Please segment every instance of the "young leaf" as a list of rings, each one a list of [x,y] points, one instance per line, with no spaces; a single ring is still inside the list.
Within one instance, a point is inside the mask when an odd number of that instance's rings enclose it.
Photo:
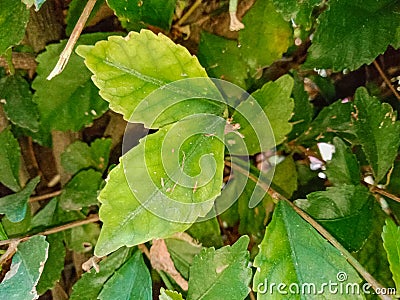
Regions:
[[[60,280],[62,270],[64,269],[64,262],[66,251],[63,241],[63,233],[50,234],[52,235],[47,236],[47,242],[49,243],[49,247],[48,258],[44,266],[43,272],[41,276],[37,286],[37,290],[40,295],[44,294],[46,291],[53,288],[58,280]]]
[[[246,14],[243,19],[245,28],[239,32],[239,38],[243,59],[247,62],[250,67],[251,77],[258,77],[261,70],[268,66],[276,60],[281,58],[283,53],[285,53],[290,45],[290,39],[292,35],[292,31],[289,25],[275,9],[272,0],[266,0],[264,1],[257,1]]]
[[[314,291],[320,292],[322,287],[330,282],[339,284],[341,281],[339,276],[344,275],[349,283],[359,284],[362,280],[357,273],[340,253],[330,244],[324,239],[289,206],[286,202],[280,201],[275,209],[271,223],[267,227],[264,239],[260,246],[260,251],[254,261],[254,266],[258,268],[253,280],[253,290],[257,292],[258,300],[270,299],[273,294],[275,299],[286,299],[290,297],[294,297],[299,295],[291,294],[293,290],[288,288],[294,284],[299,287],[309,283],[313,283]],[[362,295],[352,294],[343,294],[340,299],[363,299]],[[277,289],[278,284],[284,284],[284,290],[287,294],[279,293]],[[330,297],[329,291],[325,288],[319,297]],[[311,285],[310,290],[312,294],[313,287]]]
[[[83,59],[73,53],[70,58],[68,64],[62,73],[50,81],[46,79],[50,73],[59,58],[61,52],[64,48],[67,41],[63,41],[58,44],[53,44],[46,47],[46,51],[39,55],[37,59],[38,63],[37,76],[31,85],[36,91],[32,100],[38,104],[42,129],[47,132],[51,130],[59,130],[64,131],[69,130],[78,131],[84,126],[89,124],[95,119],[101,116],[107,110],[107,104],[99,97],[97,88],[92,83],[90,77],[91,75],[83,63]],[[78,44],[92,44],[107,37],[108,33],[95,33],[91,34],[82,35],[78,41]]]
[[[16,45],[23,39],[25,32],[25,28],[28,22],[29,18],[29,9],[19,0],[0,0],[0,5],[1,9],[0,14],[0,55],[3,55],[8,48],[12,46]]]
[[[365,241],[371,233],[371,228],[369,224],[373,216],[373,208],[374,200],[365,187],[361,186],[342,185],[338,187],[331,187],[324,191],[313,192],[307,196],[307,200],[296,200],[295,203],[309,214],[328,230],[342,245],[350,251],[356,251],[360,249]]]
[[[333,153],[332,160],[328,161],[326,165],[326,170],[325,172],[330,182],[334,185],[338,186],[346,184],[352,185],[356,185],[360,184],[360,174],[359,165],[356,156],[352,153],[350,149],[340,138],[336,137],[333,140],[333,144],[335,147],[335,152]]]
[[[291,21],[292,19],[295,24],[303,27],[308,31],[311,27],[312,23],[311,19],[311,15],[314,7],[320,4],[323,0],[307,0],[303,1],[293,0],[274,0],[274,4],[278,12],[282,14],[286,21]]]
[[[40,177],[36,177],[29,182],[27,184],[22,190],[16,193],[0,198],[0,213],[5,214],[8,219],[9,220],[14,223],[22,221],[25,217],[27,210],[27,206],[29,198],[32,193],[36,187],[40,180]]]
[[[98,192],[103,181],[102,174],[91,169],[81,171],[74,176],[66,185],[60,197],[60,206],[65,210],[79,210],[85,207],[98,204],[97,198]]]
[[[116,15],[120,21],[123,27],[130,31],[138,31],[146,25],[151,25],[160,27],[162,29],[169,30],[172,20],[175,8],[176,0],[166,0],[162,1],[156,0],[150,0],[138,2],[123,2],[116,0],[108,0],[107,2],[111,9],[113,9]]]
[[[17,139],[15,139],[13,135],[9,129],[4,129],[0,134],[0,145],[2,145],[0,148],[0,182],[12,190],[16,192],[21,189],[19,181],[20,152],[20,148]]]
[[[20,127],[28,129],[31,131],[37,131],[39,127],[39,120],[38,122],[39,114],[36,104],[32,100],[32,95],[29,84],[23,77],[17,75],[4,77],[0,81],[0,103],[3,103],[3,109],[8,119],[14,124]]]
[[[77,141],[70,145],[68,147],[61,155],[61,162],[64,169],[69,173],[74,174],[83,169],[92,168],[98,171],[102,172],[106,169],[108,165],[109,155],[111,147],[111,139],[103,139],[97,139],[90,144],[90,146],[83,142]]]
[[[182,296],[182,295],[175,291],[166,290],[163,288],[161,288],[160,293],[159,300],[184,300]]]
[[[383,53],[390,44],[397,49],[400,44],[398,17],[399,8],[398,3],[391,0],[383,0],[379,1],[371,0],[343,1],[339,0],[329,1],[329,8],[318,18],[319,24],[315,33],[307,58],[305,65],[307,67],[323,69],[333,69],[333,71],[340,71],[346,68],[351,70],[355,70],[364,64],[370,64],[378,55]]]
[[[397,155],[400,144],[400,122],[396,121],[397,115],[389,104],[380,102],[377,98],[370,96],[365,88],[358,88],[355,94],[353,120],[354,128],[359,141],[363,149],[367,159],[371,166],[376,182],[381,181],[392,165]]]
[[[395,225],[395,224],[391,219],[387,219],[385,225],[383,229],[382,237],[384,242],[384,246],[387,254],[390,265],[390,269],[393,275],[393,279],[396,285],[397,291],[400,291],[400,227]]]
[[[125,262],[112,276],[105,284],[101,292],[97,298],[101,300],[114,299],[131,299],[152,300],[152,283],[149,270],[144,262],[141,251],[137,250],[130,259]]]
[[[95,46],[79,46],[76,52],[85,58],[85,63],[94,75],[92,80],[100,90],[100,95],[109,102],[110,108],[116,112],[123,114],[125,119],[129,120],[133,111],[142,100],[156,89],[174,81],[194,77],[207,77],[205,70],[201,67],[197,59],[190,54],[187,49],[174,43],[168,38],[162,34],[156,35],[148,30],[141,30],[140,34],[132,31],[127,37],[110,36],[107,41],[98,42]],[[179,110],[175,109],[175,114],[179,114]],[[154,62],[158,63],[154,69]],[[178,115],[175,121],[180,120]]]
[[[44,236],[35,236],[17,246],[17,251],[13,257],[10,269],[6,274],[3,280],[0,284],[0,299],[31,300],[39,298],[36,286],[43,271],[43,267],[47,259],[49,245],[46,241]]]
[[[250,239],[246,236],[242,236],[233,246],[226,246],[217,250],[213,248],[205,248],[194,259],[193,264],[190,269],[190,274],[188,294],[187,298],[193,300],[201,299],[242,300],[249,294],[249,284],[252,276],[252,272],[248,265],[249,257],[249,252],[246,250]]]
[[[114,273],[127,259],[131,253],[131,249],[125,247],[118,250],[107,257],[99,263],[99,270],[98,274],[93,268],[88,272],[83,274],[81,278],[76,282],[72,288],[71,300],[89,300],[96,299],[104,285],[104,284]]]

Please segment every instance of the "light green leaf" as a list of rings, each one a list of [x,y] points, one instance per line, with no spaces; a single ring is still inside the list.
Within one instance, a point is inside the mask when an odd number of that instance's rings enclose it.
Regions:
[[[159,298],[159,300],[184,300],[182,296],[182,295],[175,291],[166,290],[163,288],[161,288]]]
[[[286,21],[292,20],[296,25],[301,26],[308,30],[311,28],[312,23],[311,18],[311,14],[315,6],[319,5],[323,0],[300,0],[302,1],[296,0],[274,0],[274,4],[277,10],[282,14]]]
[[[271,222],[267,227],[264,239],[260,247],[260,251],[254,261],[254,266],[258,268],[253,280],[253,290],[257,292],[257,299],[287,299],[290,297],[300,299],[300,295],[290,293],[289,286],[295,284],[301,289],[303,284],[312,283],[315,285],[315,290],[320,291],[322,287],[330,282],[339,284],[341,282],[337,278],[340,274],[344,274],[350,283],[360,284],[362,281],[357,273],[340,253],[329,242],[324,239],[289,206],[286,202],[280,201],[276,208]],[[363,299],[362,295],[352,294],[342,294],[340,299]],[[281,283],[287,287],[283,290],[289,294],[278,293],[276,286]],[[318,297],[330,299],[329,290],[325,288],[323,293]],[[275,284],[275,288],[270,289],[271,284]],[[310,287],[312,293],[313,287]]]
[[[85,207],[98,204],[97,198],[98,192],[103,181],[102,174],[91,169],[82,171],[81,171],[74,176],[66,185],[60,197],[60,207],[65,210],[79,210]]]
[[[148,136],[136,147],[123,156],[120,164],[111,171],[105,187],[99,195],[99,199],[102,204],[100,211],[100,218],[104,224],[95,250],[96,256],[103,256],[115,250],[124,245],[131,246],[148,241],[155,238],[165,238],[176,232],[185,231],[200,216],[205,216],[211,209],[215,198],[220,194],[224,164],[224,146],[221,141],[225,125],[225,120],[219,118],[209,117],[200,115],[193,118],[188,118],[176,123],[172,126],[164,127],[157,132]]]
[[[20,148],[18,142],[14,137],[10,130],[7,128],[0,133],[0,182],[4,184],[7,187],[16,192],[21,189],[19,181],[20,152]]]
[[[261,70],[281,58],[283,53],[285,53],[290,45],[290,39],[292,35],[292,31],[289,25],[275,9],[272,0],[266,0],[262,1],[257,1],[246,14],[243,19],[245,28],[239,32],[239,38],[243,59],[249,64],[252,77],[258,77]]]
[[[400,289],[400,227],[395,225],[395,224],[391,219],[387,219],[385,225],[383,229],[382,237],[384,242],[384,246],[387,254],[390,265],[390,269],[393,275],[393,279],[396,285],[396,288],[399,293]]]
[[[249,252],[246,250],[250,239],[246,236],[242,236],[233,246],[226,246],[217,250],[213,248],[205,248],[194,259],[192,267],[190,269],[190,274],[188,294],[187,298],[192,300],[201,299],[241,300],[245,299],[249,292],[249,284],[252,276],[252,272],[248,265],[249,257]]]
[[[35,5],[35,11],[39,11],[40,7],[43,5],[46,0],[22,0],[23,3],[27,5],[27,7],[32,7],[30,6]]]
[[[371,166],[376,182],[382,180],[392,165],[397,155],[400,144],[400,122],[396,121],[397,114],[389,104],[380,102],[377,98],[370,96],[365,88],[360,88],[356,91],[354,103],[354,111],[352,115],[353,123],[356,134],[365,154],[367,159]]]
[[[343,184],[356,185],[360,184],[360,174],[359,165],[356,156],[352,153],[350,148],[340,138],[336,137],[333,140],[333,144],[335,147],[335,152],[333,153],[332,160],[328,161],[326,165],[326,170],[325,172],[330,182],[334,185],[339,186]]]
[[[137,250],[130,259],[125,262],[112,276],[105,284],[101,292],[98,297],[98,299],[103,300],[135,299],[148,300],[152,300],[152,283],[149,270],[144,262],[141,251]]]
[[[29,18],[29,10],[23,3],[18,0],[0,0],[0,5],[1,9],[0,14],[0,55],[3,55],[8,48],[18,44],[23,39],[25,32],[25,28],[28,22]]]
[[[130,2],[126,1],[112,0],[107,0],[108,5],[114,10],[123,27],[129,31],[133,30],[138,31],[148,25],[158,26],[160,28],[167,30],[170,28],[175,8],[176,0],[166,0],[162,1],[158,0],[134,1]]]
[[[356,251],[360,249],[371,233],[370,221],[373,216],[373,208],[374,200],[367,189],[363,186],[342,185],[338,187],[331,187],[324,191],[313,192],[307,196],[307,200],[295,200],[296,205],[303,209],[315,219],[323,226],[346,248],[350,251]]]
[[[240,48],[237,41],[225,39],[225,38],[202,31],[197,56],[202,66],[206,68],[208,75],[211,77],[217,78],[231,82],[245,89],[247,88],[246,80],[248,76],[248,67],[246,62],[242,58]]]
[[[71,35],[72,32],[78,20],[82,13],[87,2],[85,1],[77,0],[73,0],[69,3],[68,8],[66,20],[66,27],[65,31],[68,36]],[[105,0],[97,0],[92,10],[86,23],[86,25],[90,24],[90,20],[93,19],[102,6],[105,4]]]
[[[92,168],[98,171],[103,172],[107,168],[111,146],[111,139],[103,139],[97,139],[90,144],[90,146],[83,142],[77,141],[67,147],[67,148],[61,155],[61,162],[64,169],[69,173],[74,174],[83,169]]]
[[[46,241],[44,236],[35,236],[17,246],[17,251],[13,257],[11,266],[0,285],[0,299],[15,300],[31,300],[39,298],[36,288],[40,276],[43,270],[43,266],[47,259],[49,245]]]
[[[30,86],[26,80],[20,76],[17,75],[13,76],[9,76],[5,77],[0,80],[0,103],[2,103],[4,111],[8,119],[14,124],[20,127],[28,129],[32,131],[37,131],[39,127],[39,120],[38,122],[39,114],[36,104],[32,102],[32,94],[30,90]]]
[[[292,126],[288,121],[291,119],[294,106],[294,102],[290,97],[293,86],[293,80],[289,75],[285,75],[274,82],[268,82],[263,87],[252,94],[254,98],[250,98],[238,105],[237,110],[246,112],[253,111],[254,118],[250,120],[245,118],[236,111],[233,115],[233,124],[240,124],[239,132],[244,136],[244,141],[246,144],[248,153],[252,155],[262,151],[265,151],[275,146],[271,138],[269,145],[265,144],[265,149],[260,149],[260,143],[257,138],[257,134],[253,128],[254,125],[262,122],[262,118],[261,114],[256,114],[254,107],[254,99],[258,102],[268,119],[274,136],[276,145],[278,145],[284,141],[287,134],[291,132]],[[245,150],[235,145],[241,145],[237,140],[241,138],[236,132],[226,134],[227,144],[233,144],[232,148],[233,154],[246,154]],[[266,131],[268,131],[268,124],[262,124]]]
[[[107,41],[98,42],[95,46],[79,46],[76,52],[85,58],[86,65],[93,73],[93,82],[99,87],[101,96],[108,101],[111,109],[122,114],[126,120],[130,119],[132,113],[139,103],[153,91],[169,83],[182,79],[197,77],[208,77],[196,58],[189,53],[187,49],[174,43],[168,38],[162,34],[156,35],[148,30],[141,30],[140,34],[132,31],[127,37],[110,36]],[[180,119],[179,110],[175,108],[176,121]]]
[[[104,284],[125,261],[129,257],[131,253],[131,249],[123,247],[104,259],[99,263],[99,270],[98,274],[93,268],[88,272],[83,274],[81,278],[73,285],[72,289],[71,300],[88,300],[97,299],[97,297],[104,285]]]
[[[50,132],[50,130],[59,130],[63,131],[70,130],[76,131],[80,130],[83,126],[88,125],[95,119],[101,116],[107,110],[107,104],[99,97],[97,88],[92,83],[90,77],[91,75],[83,63],[83,59],[74,53],[71,56],[67,65],[62,73],[51,80],[46,79],[56,64],[60,54],[66,44],[66,40],[60,43],[47,46],[45,51],[37,57],[38,64],[37,71],[37,76],[31,85],[36,91],[32,100],[38,104],[42,129],[46,132]],[[96,33],[83,35],[78,39],[78,44],[93,44],[97,41],[107,37],[108,33]]]
[[[27,210],[27,206],[29,198],[32,193],[35,189],[40,180],[40,177],[36,177],[29,182],[22,190],[16,193],[0,198],[0,213],[5,214],[8,219],[9,220],[14,223],[22,221],[25,217]]]
[[[391,0],[383,0],[379,1],[371,0],[363,0],[349,1],[335,0],[329,2],[329,8],[318,18],[319,24],[316,30],[307,58],[305,65],[307,67],[325,69],[332,69],[335,71],[340,71],[346,68],[352,70],[357,69],[364,64],[370,64],[378,55],[383,53],[389,45],[399,48],[400,42],[398,16],[400,9],[399,3]]]
[[[49,247],[48,258],[44,266],[43,272],[40,278],[39,282],[37,286],[37,290],[40,295],[44,294],[48,289],[52,289],[55,285],[58,280],[60,280],[62,270],[64,269],[64,262],[66,251],[63,241],[63,233],[50,234],[52,235],[47,236],[47,242],[49,243]]]

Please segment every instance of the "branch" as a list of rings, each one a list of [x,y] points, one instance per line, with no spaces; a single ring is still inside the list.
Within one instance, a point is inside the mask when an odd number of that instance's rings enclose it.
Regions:
[[[283,196],[269,187],[264,183],[258,184],[258,185],[266,191],[271,197],[277,200],[284,201],[290,205],[298,214],[316,230],[335,247],[358,272],[371,286],[376,292],[379,289],[383,289],[384,287],[368,272],[365,269],[336,239],[324,228],[309,215]],[[246,176],[257,184],[258,181],[257,178],[238,165],[231,162],[225,161],[226,165]],[[378,295],[382,299],[391,299],[390,297],[383,295]]]
[[[42,195],[31,197],[30,196],[29,201],[30,203],[40,201],[49,199],[57,196],[61,194],[63,192],[60,190],[58,191],[57,191]]]
[[[373,62],[373,63],[376,68],[386,84],[390,89],[396,98],[400,101],[400,96],[396,89],[394,88],[392,84],[383,71],[375,59]]]

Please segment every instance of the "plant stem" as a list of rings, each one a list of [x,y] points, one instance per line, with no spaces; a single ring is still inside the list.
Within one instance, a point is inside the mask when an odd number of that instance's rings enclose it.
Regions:
[[[226,161],[225,164],[235,170],[246,176],[257,184],[262,188],[273,198],[277,200],[284,201],[290,205],[296,212],[298,214],[316,230],[335,247],[358,272],[371,286],[376,292],[379,289],[383,289],[383,286],[368,272],[365,269],[336,239],[324,228],[310,216],[286,198],[263,183],[258,184],[257,178],[238,165],[231,162]],[[378,295],[382,299],[391,299],[390,297],[383,295]]]
[[[380,75],[383,79],[384,81],[388,86],[396,98],[400,101],[400,96],[396,89],[394,88],[392,84],[383,71],[376,60],[374,60],[373,63],[376,68],[378,71]]]
[[[38,196],[30,197],[29,200],[30,203],[40,201],[49,199],[57,196],[61,194],[63,192],[60,190],[58,191],[53,192],[46,194],[40,195]]]
[[[50,80],[61,73],[67,64],[73,49],[79,37],[94,6],[97,0],[88,0],[88,1],[72,32],[67,44],[62,52],[58,61],[56,65],[52,71],[47,78],[47,80]]]
[[[189,9],[185,14],[185,15],[182,16],[177,23],[178,26],[181,26],[188,18],[196,9],[202,2],[202,0],[196,0],[196,1]]]

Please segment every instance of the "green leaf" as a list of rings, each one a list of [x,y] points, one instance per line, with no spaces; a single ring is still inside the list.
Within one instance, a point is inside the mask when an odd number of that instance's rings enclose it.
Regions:
[[[333,144],[335,147],[335,152],[334,152],[331,160],[327,162],[325,172],[330,182],[334,185],[339,186],[344,184],[355,185],[360,184],[360,174],[359,165],[356,156],[352,152],[350,148],[340,138],[336,137],[333,140]]]
[[[79,0],[73,0],[69,3],[68,8],[66,20],[66,27],[65,31],[68,36],[71,35],[72,32],[78,20],[82,13],[87,2]],[[90,22],[104,4],[106,0],[100,0],[95,2],[95,4],[92,10],[86,23],[87,26]]]
[[[175,8],[176,0],[166,0],[162,1],[158,0],[148,0],[144,1],[122,2],[118,0],[108,0],[107,2],[111,9],[113,9],[123,27],[130,31],[134,30],[138,31],[148,25],[156,26],[162,29],[169,30],[172,20]]]
[[[390,265],[390,269],[393,275],[393,279],[396,285],[397,291],[400,291],[400,227],[395,225],[395,224],[391,219],[387,219],[385,225],[383,229],[382,237],[384,242],[384,246],[387,254]]]
[[[124,245],[131,246],[148,241],[155,238],[165,238],[176,232],[185,231],[200,216],[205,216],[213,206],[213,200],[220,194],[224,164],[224,146],[221,141],[226,121],[222,119],[200,115],[180,121],[171,126],[164,127],[156,133],[149,135],[136,147],[123,156],[120,164],[111,171],[105,187],[99,195],[99,199],[102,204],[100,211],[100,218],[104,224],[95,250],[96,256],[103,256],[115,250]]]
[[[107,103],[102,100],[98,94],[98,91],[91,81],[90,77],[91,75],[83,63],[83,59],[74,53],[72,53],[67,66],[61,74],[49,81],[47,77],[55,66],[61,52],[64,48],[67,41],[64,40],[60,43],[47,46],[45,51],[37,57],[38,64],[36,77],[32,84],[32,88],[36,90],[32,101],[37,103],[40,115],[41,125],[42,130],[47,133],[51,130],[59,130],[63,131],[70,130],[76,131],[80,130],[83,126],[88,125],[95,119],[101,116],[107,110]],[[95,33],[81,36],[77,43],[80,44],[92,44],[107,37],[108,33]]]
[[[36,177],[27,183],[27,185],[20,191],[16,193],[0,198],[0,213],[5,214],[8,219],[9,220],[14,223],[22,221],[25,217],[27,211],[28,201],[31,194],[32,194],[40,180],[40,177]]]
[[[298,177],[295,163],[292,156],[288,156],[281,162],[275,167],[275,171],[272,183],[272,187],[278,192],[285,197],[290,198],[297,189],[297,181]]]
[[[22,221],[15,223],[12,222],[7,219],[9,218],[3,218],[1,221],[5,231],[8,236],[12,237],[17,236],[21,236],[26,235],[26,233],[30,230],[31,226],[32,216],[30,206],[28,205],[27,213],[26,213],[25,217]]]
[[[30,6],[35,5],[35,11],[39,11],[40,7],[43,5],[46,0],[22,0],[23,3],[27,5],[27,7],[32,7]]]
[[[286,21],[294,20],[293,21],[295,24],[303,27],[308,31],[311,27],[312,23],[311,16],[313,10],[315,6],[319,5],[323,1],[319,0],[301,0],[303,1],[295,0],[274,0],[274,4],[276,8],[276,10],[282,14]]]
[[[344,247],[350,251],[356,251],[360,249],[371,233],[370,222],[373,216],[373,208],[374,200],[365,187],[361,186],[342,185],[338,187],[331,187],[324,191],[313,192],[307,196],[307,200],[295,200],[296,205],[303,209],[315,219],[331,233]]]
[[[382,180],[387,172],[391,167],[397,155],[400,144],[400,122],[396,121],[397,114],[389,104],[380,102],[377,98],[370,96],[365,88],[360,88],[356,91],[354,103],[354,113],[352,114],[354,127],[356,134],[368,161],[371,165],[373,174],[376,182]]]
[[[25,32],[25,28],[28,22],[29,18],[29,10],[23,3],[18,0],[0,0],[0,5],[1,9],[0,14],[0,55],[4,54],[8,48],[18,44],[23,39]]]
[[[21,189],[19,181],[20,152],[20,148],[17,139],[15,139],[13,135],[9,129],[4,129],[0,134],[0,145],[2,145],[0,148],[0,182],[4,184],[7,187],[16,192]]]
[[[285,75],[274,82],[268,82],[263,87],[252,94],[253,98],[249,98],[238,105],[237,110],[233,115],[233,124],[240,124],[239,132],[244,136],[244,141],[246,144],[248,153],[251,155],[267,150],[283,142],[287,134],[291,132],[292,126],[289,121],[292,116],[294,105],[294,101],[290,97],[293,86],[293,80],[289,75]],[[257,124],[262,124],[263,128],[268,132],[268,124],[263,124],[264,120],[264,116],[256,111],[254,107],[254,98],[258,103],[268,118],[275,140],[275,145],[272,139],[265,145],[265,149],[260,149],[260,147],[254,127]],[[246,150],[240,148],[240,144],[237,140],[241,138],[236,132],[226,134],[227,144],[233,144],[232,148],[233,154],[245,154]],[[244,118],[239,112],[250,112],[249,114],[253,119]]]
[[[175,291],[166,290],[163,288],[161,288],[159,298],[159,300],[184,300],[182,296],[182,295]]]
[[[248,69],[247,63],[241,58],[241,52],[237,41],[225,39],[225,38],[202,31],[197,56],[202,66],[206,68],[208,75],[211,77],[217,78],[231,82],[245,89],[247,86],[246,82]]]
[[[69,173],[74,174],[83,169],[93,168],[98,171],[102,172],[106,169],[108,165],[109,155],[112,143],[111,139],[103,139],[97,139],[92,142],[90,146],[83,142],[77,141],[67,147],[67,148],[61,155],[61,162],[64,169]]]
[[[44,266],[43,272],[40,278],[39,282],[37,286],[37,290],[40,295],[44,294],[46,291],[53,288],[58,280],[60,280],[62,270],[64,269],[64,262],[66,251],[63,241],[63,233],[50,234],[52,235],[47,236],[47,242],[49,243],[49,247],[48,258]]]
[[[257,292],[257,299],[287,299],[290,297],[296,298],[300,296],[290,293],[289,286],[295,284],[301,288],[304,284],[313,283],[318,291],[325,285],[330,282],[340,284],[340,281],[336,278],[341,274],[345,274],[347,278],[347,282],[359,284],[362,280],[357,273],[346,260],[337,249],[336,249],[324,239],[289,206],[286,202],[280,201],[275,209],[272,220],[266,230],[264,239],[260,246],[260,251],[254,261],[254,266],[258,268],[253,280],[253,290]],[[352,294],[342,294],[340,299],[363,299],[362,295]],[[318,295],[321,298],[331,299],[328,289],[324,288],[324,293]],[[284,291],[289,294],[278,293],[277,285],[281,283],[285,285]],[[275,288],[270,288],[272,284],[275,284]]]
[[[258,77],[260,71],[282,57],[282,54],[285,53],[290,45],[290,40],[292,36],[292,31],[289,25],[275,9],[272,0],[267,0],[263,1],[257,1],[246,14],[243,19],[245,28],[239,32],[239,38],[243,59],[249,64],[252,77]]]
[[[14,124],[20,127],[28,129],[32,131],[37,131],[39,127],[39,120],[38,122],[39,114],[36,104],[32,102],[32,94],[30,90],[30,86],[26,80],[20,76],[17,75],[13,76],[9,76],[5,77],[0,80],[0,103],[3,103],[3,109],[8,119]]]
[[[43,270],[43,266],[47,259],[49,245],[46,241],[44,236],[35,236],[17,246],[17,251],[13,257],[11,266],[4,279],[0,284],[0,299],[17,300],[31,300],[39,298],[36,288],[40,276]]]
[[[66,231],[64,231],[65,237],[66,246],[70,249],[76,252],[80,253],[84,253],[91,252],[96,244],[99,235],[100,229],[98,224],[86,224],[81,226],[75,227]]]
[[[124,247],[113,253],[109,256],[102,260],[99,264],[99,270],[98,274],[93,268],[88,272],[83,274],[81,278],[73,285],[72,289],[71,300],[89,300],[96,299],[104,285],[104,284],[114,273],[127,259],[131,253],[131,249]]]
[[[85,207],[98,204],[97,197],[98,192],[103,181],[102,174],[91,169],[87,170],[81,171],[74,176],[66,185],[60,197],[60,206],[65,210],[79,210]]]
[[[208,77],[196,58],[189,53],[187,49],[174,43],[168,38],[162,34],[156,35],[148,30],[141,30],[140,34],[132,31],[127,37],[110,36],[107,41],[100,42],[93,46],[78,47],[77,53],[85,58],[86,65],[93,73],[93,81],[100,89],[100,95],[106,100],[110,102],[110,108],[116,112],[123,114],[125,119],[129,120],[132,113],[139,103],[155,90],[177,80],[195,77]],[[174,108],[175,118],[173,122],[181,119],[180,110]],[[193,113],[194,108],[190,107],[190,111]],[[157,67],[153,68],[156,61]],[[184,108],[185,104],[180,107]]]
[[[208,247],[214,246],[215,247],[219,247],[223,246],[223,241],[220,230],[219,224],[217,218],[213,218],[208,220],[202,221],[198,221],[191,226],[187,231],[193,238],[200,242],[203,246]]]
[[[187,298],[192,300],[201,299],[219,299],[240,300],[245,299],[249,292],[249,284],[252,276],[252,272],[248,265],[249,257],[249,252],[246,250],[250,239],[246,236],[242,236],[233,246],[226,246],[217,250],[213,248],[205,248],[194,259],[192,267],[190,269],[190,274],[188,294]]]
[[[152,300],[152,283],[149,270],[144,262],[141,251],[137,250],[128,261],[125,262],[112,276],[105,284],[101,292],[97,298],[101,300],[116,299],[135,299]]]
[[[325,69],[333,69],[333,71],[340,71],[346,68],[352,70],[358,69],[362,64],[370,64],[378,55],[383,53],[390,44],[398,49],[400,41],[398,18],[400,8],[398,2],[390,0],[383,0],[379,1],[371,0],[344,1],[340,0],[329,1],[329,8],[318,18],[319,24],[314,35],[311,46],[309,50],[305,67]]]

